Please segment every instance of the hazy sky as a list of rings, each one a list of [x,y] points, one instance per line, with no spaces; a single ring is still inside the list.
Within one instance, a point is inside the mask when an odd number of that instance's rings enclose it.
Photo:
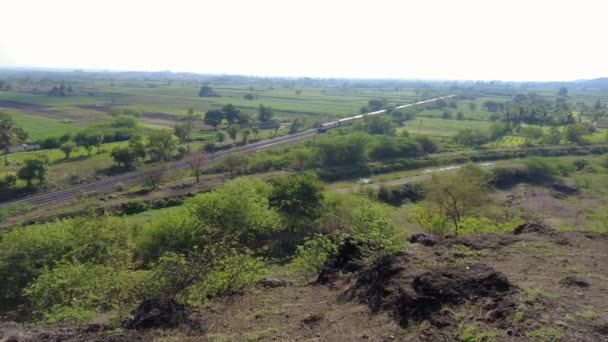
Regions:
[[[404,78],[537,80],[566,80],[608,76],[608,38],[605,24],[608,1],[516,0],[429,0],[407,1],[371,0],[367,1],[305,0],[301,1],[279,0],[144,1],[126,0],[0,0],[0,20],[2,27],[0,38],[0,66],[29,66],[134,70],[162,70],[257,75],[332,77],[381,77]]]

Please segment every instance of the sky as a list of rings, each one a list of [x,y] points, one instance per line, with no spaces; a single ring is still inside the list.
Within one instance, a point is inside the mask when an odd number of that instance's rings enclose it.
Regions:
[[[44,67],[80,69],[138,70],[153,71],[164,70],[219,74],[235,74],[265,76],[289,76],[370,78],[508,80],[535,81],[584,79],[608,76],[608,42],[605,26],[608,3],[604,0],[503,0],[400,0],[343,1],[339,0],[201,0],[197,1],[177,0],[0,0],[0,19],[3,29],[0,35],[0,67]]]

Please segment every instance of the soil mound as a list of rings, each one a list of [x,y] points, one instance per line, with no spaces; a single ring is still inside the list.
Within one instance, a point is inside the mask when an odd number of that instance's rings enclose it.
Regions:
[[[439,241],[440,240],[436,237],[422,233],[418,233],[411,236],[410,241],[412,243],[417,243],[421,244],[425,246],[432,246],[436,245]]]
[[[585,288],[590,286],[591,285],[590,281],[584,278],[577,276],[567,276],[561,280],[560,284],[567,286],[574,287],[578,287]]]
[[[515,228],[513,235],[530,234],[535,234],[547,236],[553,239],[555,243],[563,245],[570,245],[570,243],[563,233],[556,230],[542,223],[525,223]]]
[[[486,313],[486,321],[495,321],[506,318],[513,312],[516,306],[513,296],[515,290],[505,275],[484,264],[461,265],[436,269],[431,271],[426,271],[409,263],[407,254],[401,254],[385,258],[373,267],[362,271],[356,283],[347,293],[348,297],[356,299],[368,305],[372,311],[385,310],[391,312],[396,320],[402,325],[406,325],[411,321],[419,321],[426,320],[438,327],[450,325],[452,318],[441,309],[446,305],[458,305],[468,302],[481,304],[480,310]]]
[[[325,267],[321,271],[317,279],[317,284],[324,284],[333,283],[343,272],[352,273],[357,272],[363,269],[365,265],[360,247],[355,242],[353,238],[348,238],[339,246],[337,254],[331,262]]]
[[[137,309],[132,312],[132,318],[125,323],[125,327],[129,329],[171,328],[175,328],[184,323],[191,323],[189,310],[187,309],[185,305],[177,303],[172,299],[151,299],[143,302]]]
[[[448,237],[441,241],[441,245],[450,248],[455,245],[463,245],[474,250],[481,250],[485,249],[494,250],[513,244],[522,240],[522,238],[518,236],[505,235],[501,234],[485,234],[483,235],[479,235],[467,237]]]

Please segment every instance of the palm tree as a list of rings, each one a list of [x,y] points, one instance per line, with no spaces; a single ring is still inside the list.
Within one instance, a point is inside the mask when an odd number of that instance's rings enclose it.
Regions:
[[[4,113],[0,112],[0,144],[4,148],[5,161],[5,165],[8,165],[8,159],[9,147],[11,143],[15,140],[16,134],[16,127],[12,118],[8,115]]]

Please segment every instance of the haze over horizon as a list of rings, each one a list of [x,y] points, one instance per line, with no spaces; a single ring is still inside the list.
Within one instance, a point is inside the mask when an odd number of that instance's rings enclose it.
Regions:
[[[232,0],[210,3],[182,0],[163,2],[106,0],[85,2],[72,0],[42,1],[24,1],[8,0],[3,5],[5,34],[0,36],[0,67],[31,67],[80,69],[188,72],[261,76],[296,76],[346,78],[389,78],[458,80],[561,81],[596,78],[608,75],[605,69],[608,52],[603,46],[603,15],[606,6],[601,1],[587,0],[578,1],[575,6],[569,1],[491,1],[467,0],[459,2],[436,0],[405,4],[401,1],[379,0],[373,2],[357,1],[334,1],[327,3],[318,0],[301,2],[271,0],[259,1]]]

